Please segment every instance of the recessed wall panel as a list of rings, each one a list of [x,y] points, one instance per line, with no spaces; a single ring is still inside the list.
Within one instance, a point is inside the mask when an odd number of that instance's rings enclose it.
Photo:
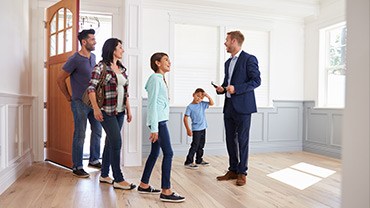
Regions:
[[[31,106],[24,106],[23,109],[23,120],[22,118],[23,125],[22,125],[23,127],[22,132],[23,130],[22,146],[23,150],[22,151],[24,152],[30,149],[31,133],[31,126],[33,122],[31,120]]]
[[[264,121],[263,117],[263,113],[256,113],[252,114],[251,122],[250,137],[250,142],[262,142],[263,140]]]
[[[333,114],[332,119],[333,123],[332,124],[332,139],[331,143],[332,145],[341,146],[342,144],[342,117],[344,116],[337,114]]]
[[[167,122],[167,126],[169,131],[171,142],[171,144],[175,145],[179,145],[182,144],[182,130],[181,132],[182,126],[182,113],[180,112],[170,112],[169,119],[170,122]]]
[[[280,141],[297,140],[301,138],[300,133],[299,135],[300,128],[299,126],[301,121],[300,120],[301,117],[299,108],[293,107],[292,108],[286,107],[280,107],[277,109],[277,113],[269,113],[268,116],[268,141]]]
[[[19,136],[20,136],[18,131],[19,121],[19,110],[18,106],[14,105],[10,105],[9,107],[8,105],[8,119],[7,124],[8,122],[8,147],[7,145],[8,151],[8,162],[12,162],[18,158],[19,154]]]
[[[207,114],[206,112],[206,117],[208,125],[209,128],[207,128],[206,133],[206,143],[223,143],[224,141],[225,136],[224,135],[224,128],[223,115],[219,113],[213,112],[208,112]],[[191,119],[189,119],[189,125],[191,121]]]
[[[309,115],[307,123],[308,123],[307,130],[308,128],[307,139],[308,141],[315,142],[323,144],[326,144],[329,128],[328,123],[328,119],[327,114],[312,114],[310,115]]]

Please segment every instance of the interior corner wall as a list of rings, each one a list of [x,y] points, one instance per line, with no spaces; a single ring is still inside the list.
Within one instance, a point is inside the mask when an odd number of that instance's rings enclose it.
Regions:
[[[310,100],[315,101],[316,105],[318,104],[319,90],[319,43],[319,33],[320,29],[327,27],[331,25],[345,21],[345,0],[322,0],[319,13],[317,16],[307,18],[305,22],[304,39],[305,37],[304,52],[304,100]]]
[[[370,207],[370,201],[369,197],[370,193],[370,144],[369,140],[370,136],[369,131],[370,104],[369,100],[370,92],[370,36],[370,4],[368,0],[347,0],[347,5],[348,19],[347,23],[348,41],[347,53],[348,65],[346,91],[346,107],[344,112],[343,133],[343,151],[342,192],[342,208],[366,207]]]

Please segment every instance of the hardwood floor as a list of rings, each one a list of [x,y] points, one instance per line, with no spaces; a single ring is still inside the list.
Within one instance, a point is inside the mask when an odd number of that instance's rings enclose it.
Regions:
[[[164,203],[160,201],[158,195],[139,194],[136,189],[130,191],[122,190],[114,190],[110,184],[101,184],[98,179],[100,171],[89,168],[84,169],[92,175],[87,179],[80,179],[73,176],[70,170],[59,167],[47,162],[34,163],[15,183],[0,196],[0,208],[37,207],[67,207],[98,208],[105,207],[109,208],[122,207],[189,207],[193,208],[202,207],[222,207],[239,208],[243,207],[256,208],[283,207],[287,208],[324,207],[340,207],[341,183],[341,161],[331,158],[305,152],[293,152],[291,153],[270,153],[250,155],[248,176],[246,185],[241,187],[235,186],[235,181],[216,181],[216,176],[224,174],[228,166],[228,158],[224,156],[205,156],[205,160],[212,164],[207,167],[201,167],[197,170],[185,169],[183,165],[184,157],[174,157],[171,179],[173,190],[186,197],[186,201],[182,203]],[[303,162],[335,171],[335,173],[302,190],[298,189],[267,176],[267,175],[288,167]],[[123,172],[127,181],[138,184],[144,167],[124,167]],[[151,176],[151,185],[160,188],[160,178],[161,158],[159,158]]]

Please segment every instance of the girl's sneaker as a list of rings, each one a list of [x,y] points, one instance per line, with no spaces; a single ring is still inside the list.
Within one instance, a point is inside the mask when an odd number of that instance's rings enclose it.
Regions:
[[[170,195],[165,195],[161,193],[160,196],[160,200],[166,202],[174,202],[176,203],[185,201],[185,197],[183,197],[174,192]]]
[[[145,188],[145,189],[139,186],[138,187],[137,189],[139,193],[146,194],[159,194],[161,191],[158,189],[153,188],[155,187],[150,186],[147,188]]]

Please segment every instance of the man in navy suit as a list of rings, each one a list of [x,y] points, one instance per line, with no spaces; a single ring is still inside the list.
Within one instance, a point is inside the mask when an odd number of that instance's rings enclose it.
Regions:
[[[218,181],[236,179],[236,185],[241,186],[245,185],[248,166],[249,144],[249,133],[251,121],[251,114],[257,112],[254,89],[261,85],[260,73],[256,57],[241,50],[244,39],[243,34],[239,31],[233,31],[227,33],[225,44],[227,52],[231,54],[231,57],[225,63],[225,77],[222,85],[217,87],[216,90],[217,94],[225,94],[225,100],[223,112],[224,114],[224,122],[226,133],[226,144],[229,157],[229,166],[228,171],[225,175],[216,177]]]

